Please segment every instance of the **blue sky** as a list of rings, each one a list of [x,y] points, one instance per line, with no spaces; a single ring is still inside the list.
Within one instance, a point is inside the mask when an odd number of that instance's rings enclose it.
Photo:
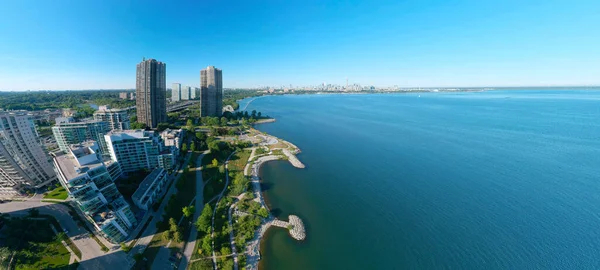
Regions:
[[[490,1],[312,1],[111,1],[18,0],[2,2],[0,14],[0,90],[131,88],[135,87],[135,66],[143,57],[159,59],[167,64],[167,83],[179,82],[199,86],[199,70],[211,64],[223,70],[224,87],[250,87],[331,83],[344,84],[347,76],[350,83],[381,86],[396,85],[403,87],[452,86],[591,85],[600,85],[600,1]]]

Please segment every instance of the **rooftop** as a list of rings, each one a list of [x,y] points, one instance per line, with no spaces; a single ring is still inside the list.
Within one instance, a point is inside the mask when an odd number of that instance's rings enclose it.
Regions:
[[[115,162],[107,157],[100,157],[96,154],[97,146],[94,142],[86,142],[79,145],[72,145],[70,153],[60,153],[56,155],[55,160],[59,167],[58,169],[62,172],[67,179],[69,181],[84,174],[88,171],[104,165],[107,166]]]
[[[93,113],[96,114],[111,112],[126,112],[129,110],[126,108],[109,108],[111,107],[106,105],[104,106],[99,106],[99,109],[95,112]]]
[[[55,127],[58,126],[58,127],[63,126],[74,126],[86,124],[92,123],[96,123],[103,122],[100,120],[96,120],[88,119],[90,120],[86,120],[75,122],[66,122],[56,123]]]
[[[162,168],[157,168],[150,173],[140,184],[138,188],[132,196],[133,201],[134,200],[140,200],[149,188],[151,188],[153,183],[160,174],[166,173],[166,171]]]

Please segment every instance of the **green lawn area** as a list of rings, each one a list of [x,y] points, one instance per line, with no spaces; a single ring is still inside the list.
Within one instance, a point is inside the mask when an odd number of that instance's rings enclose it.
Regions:
[[[229,162],[228,169],[232,172],[238,172],[243,171],[248,161],[251,151],[249,150],[243,150],[239,152],[236,152],[231,158]]]
[[[193,270],[211,270],[213,269],[213,265],[211,260],[209,259],[205,259],[197,261],[196,261],[190,264],[188,269]]]
[[[67,199],[68,195],[67,191],[61,186],[49,192],[45,195],[44,194],[43,199],[54,199],[63,200]]]
[[[51,229],[47,220],[20,219],[17,218],[7,221],[6,228],[7,237],[3,239],[10,250],[16,250],[15,260],[14,258],[15,269],[69,269],[69,260],[71,255],[59,240],[55,239],[55,234]]]

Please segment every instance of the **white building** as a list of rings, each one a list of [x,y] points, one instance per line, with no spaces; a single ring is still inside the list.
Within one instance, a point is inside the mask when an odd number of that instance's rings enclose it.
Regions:
[[[181,84],[179,83],[173,83],[172,86],[172,91],[171,100],[172,102],[176,102],[181,100]]]
[[[174,147],[179,149],[181,147],[183,131],[182,129],[173,130],[168,128],[166,129],[160,133],[160,135],[166,147]]]
[[[73,122],[72,118],[67,118],[67,122],[58,122],[52,129],[53,134],[60,149],[65,153],[69,152],[69,147],[74,144],[78,144],[90,140],[96,141],[100,147],[100,151],[106,154],[107,151],[106,144],[103,139],[104,134],[109,133],[110,128],[108,123],[100,120],[92,120],[77,122]]]
[[[109,128],[112,130],[125,130],[130,129],[130,122],[127,109],[112,109],[108,106],[100,106],[98,111],[94,112],[93,116],[95,120],[99,120],[108,123]]]
[[[114,181],[121,173],[119,164],[107,158],[100,155],[97,143],[89,141],[78,145],[72,145],[67,153],[61,153],[53,158],[56,173],[61,184],[67,191],[69,195],[79,208],[94,225],[98,231],[102,233],[110,240],[114,242],[121,242],[129,235],[129,231],[137,224],[137,220],[115,185]]]
[[[104,136],[110,156],[113,161],[119,162],[124,173],[133,172],[144,169],[151,170],[164,166],[165,162],[159,162],[164,158],[160,155],[167,154],[171,154],[171,150],[165,153],[165,148],[161,137],[153,131],[137,130],[126,130],[124,131],[112,131]],[[173,167],[165,167],[165,169],[170,169]],[[171,166],[173,164],[166,164]]]
[[[45,152],[39,140],[39,136],[35,128],[31,115],[23,113],[16,113],[0,112],[0,197],[11,197],[20,193],[25,187],[38,188],[43,186],[57,178],[49,161],[49,157]]]
[[[150,173],[143,181],[135,192],[132,197],[133,202],[141,209],[148,210],[159,198],[166,190],[166,185],[169,179],[167,171],[161,168],[157,168]]]
[[[192,89],[190,86],[185,86],[181,88],[181,100],[190,100],[191,93]]]

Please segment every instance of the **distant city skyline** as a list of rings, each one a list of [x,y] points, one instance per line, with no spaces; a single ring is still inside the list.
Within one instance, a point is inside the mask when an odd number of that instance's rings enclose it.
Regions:
[[[484,1],[423,2],[384,1],[320,2],[290,1],[271,3],[258,3],[241,1],[197,3],[193,2],[131,1],[76,2],[59,0],[50,2],[25,0],[5,2],[0,12],[0,61],[0,91],[15,90],[134,89],[135,65],[143,57],[159,59],[170,66],[166,78],[167,85],[177,82],[183,85],[198,86],[198,72],[210,64],[226,70],[223,88],[250,88],[289,85],[300,86],[317,85],[324,82],[341,85],[352,84],[371,85],[379,87],[472,87],[600,85],[600,36],[596,34],[600,19],[595,13],[600,7],[599,1]],[[200,10],[210,10],[198,21],[196,17]],[[207,29],[205,21],[220,21]]]

